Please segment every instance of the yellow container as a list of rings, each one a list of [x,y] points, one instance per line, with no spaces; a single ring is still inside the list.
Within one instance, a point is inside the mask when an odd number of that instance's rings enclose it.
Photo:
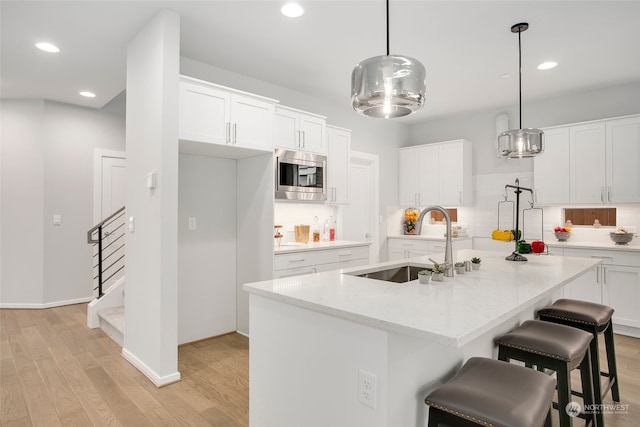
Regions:
[[[296,225],[294,226],[295,236],[295,241],[299,243],[307,243],[309,239],[309,232],[310,226],[308,225]]]

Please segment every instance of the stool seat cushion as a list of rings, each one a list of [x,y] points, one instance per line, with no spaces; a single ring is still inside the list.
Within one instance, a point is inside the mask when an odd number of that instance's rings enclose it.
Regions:
[[[550,407],[556,381],[546,374],[506,362],[485,358],[475,357],[468,360],[455,377],[431,393],[425,400],[428,405],[482,425],[489,426],[537,427],[543,424]]]
[[[538,315],[548,316],[557,318],[591,325],[602,326],[607,324],[611,319],[614,309],[605,305],[584,301],[569,299],[559,299],[550,306],[544,308],[538,311]]]
[[[549,357],[566,362],[571,362],[582,357],[588,348],[593,336],[593,335],[585,331],[572,327],[559,324],[534,320],[528,320],[523,323],[513,331],[498,337],[495,340],[497,345],[505,346],[519,349]]]

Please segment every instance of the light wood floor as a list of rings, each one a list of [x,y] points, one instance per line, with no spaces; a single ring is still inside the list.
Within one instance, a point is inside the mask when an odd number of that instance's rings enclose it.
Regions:
[[[145,426],[176,425],[230,427],[248,426],[248,338],[234,334],[179,347],[179,369],[183,381],[159,389],[120,356],[121,349],[100,330],[86,328],[86,304],[41,310],[0,310],[0,426]],[[621,378],[622,404],[628,405],[628,409],[617,414],[605,414],[606,427],[637,427],[640,423],[640,340],[616,335],[617,357]],[[612,403],[609,396],[605,403]]]

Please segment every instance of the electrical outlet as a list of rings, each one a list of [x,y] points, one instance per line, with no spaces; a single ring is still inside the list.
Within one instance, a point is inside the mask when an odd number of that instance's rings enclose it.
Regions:
[[[376,375],[362,370],[360,368],[358,378],[358,387],[359,401],[364,404],[376,410],[377,394],[377,379]]]

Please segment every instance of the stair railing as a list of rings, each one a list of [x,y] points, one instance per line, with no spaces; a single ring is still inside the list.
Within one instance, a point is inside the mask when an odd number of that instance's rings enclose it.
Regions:
[[[98,290],[98,298],[103,297],[103,285],[113,278],[124,269],[124,242],[125,208],[124,206],[93,227],[87,233],[87,242],[94,245],[93,266],[94,275],[93,280],[96,285],[93,290]]]

